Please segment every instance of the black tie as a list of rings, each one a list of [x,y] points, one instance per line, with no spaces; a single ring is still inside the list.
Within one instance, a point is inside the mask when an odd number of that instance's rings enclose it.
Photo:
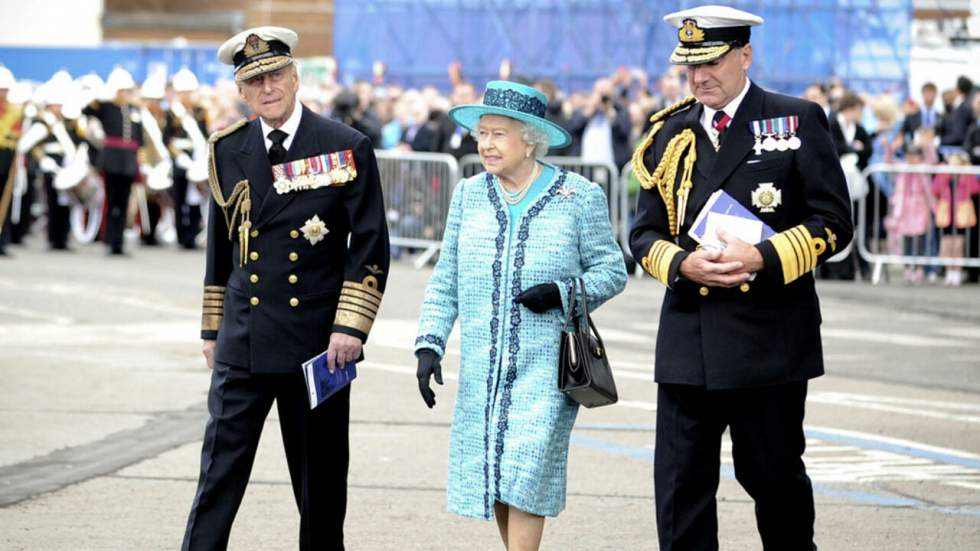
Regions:
[[[726,129],[731,119],[722,111],[718,111],[713,115],[712,126],[718,133],[718,142],[720,145]]]
[[[272,141],[272,145],[269,150],[269,156],[270,164],[273,165],[281,164],[286,161],[287,153],[284,142],[289,135],[281,130],[275,129],[268,134],[268,138]]]

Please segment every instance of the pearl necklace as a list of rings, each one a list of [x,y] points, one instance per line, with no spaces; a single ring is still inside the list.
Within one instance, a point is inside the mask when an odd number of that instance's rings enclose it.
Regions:
[[[506,189],[501,180],[501,189],[503,192],[503,198],[506,203],[510,205],[515,205],[520,203],[525,198],[537,177],[539,176],[541,167],[536,163],[536,167],[532,170],[531,177],[525,185],[519,190],[515,192],[511,192]]]

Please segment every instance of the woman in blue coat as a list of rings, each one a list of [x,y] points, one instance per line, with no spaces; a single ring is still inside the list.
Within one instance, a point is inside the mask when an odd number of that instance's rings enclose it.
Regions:
[[[598,185],[540,160],[550,147],[561,147],[571,141],[566,131],[544,119],[547,103],[545,96],[532,88],[512,82],[489,82],[482,104],[458,106],[449,112],[456,123],[475,132],[485,172],[459,182],[453,193],[440,257],[425,292],[416,347],[420,393],[430,408],[435,402],[429,377],[442,384],[440,361],[455,320],[460,320],[461,360],[456,408],[451,431],[447,496],[449,512],[465,516],[497,520],[502,539],[510,551],[539,548],[545,516],[555,516],[564,509],[569,436],[579,407],[557,389],[558,343],[574,278],[583,279],[590,308],[595,308],[623,290],[627,279],[622,254],[614,239],[606,197]]]

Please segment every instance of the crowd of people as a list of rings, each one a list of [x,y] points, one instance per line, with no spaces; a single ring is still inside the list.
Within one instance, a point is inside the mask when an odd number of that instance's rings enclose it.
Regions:
[[[133,194],[109,193],[115,201],[128,200],[126,226],[149,246],[170,241],[190,250],[201,245],[207,191],[202,138],[250,115],[234,82],[222,79],[212,86],[200,83],[186,68],[170,76],[155,71],[139,86],[129,77],[104,82],[94,73],[74,79],[63,70],[38,87],[2,74],[0,92],[9,104],[23,105],[17,183],[2,242],[20,243],[38,215],[46,213],[49,246],[56,251],[68,248],[69,235],[82,242],[94,239],[99,231],[106,238],[113,216],[100,226],[105,167],[99,165],[102,145],[98,126],[83,108],[95,100],[129,104],[144,117],[142,136],[137,136],[139,169],[130,176],[137,184]],[[893,93],[869,94],[847,88],[839,79],[809,85],[801,96],[820,105],[827,116],[855,205],[866,196],[865,242],[875,252],[942,258],[979,257],[977,228],[978,194],[976,176],[955,174],[875,173],[869,182],[859,173],[872,163],[980,166],[980,97],[969,78],[959,77],[954,88],[940,91],[931,81],[905,99]],[[476,139],[447,116],[452,107],[479,101],[477,85],[452,72],[444,92],[435,86],[411,88],[397,84],[360,81],[344,87],[330,70],[325,76],[307,75],[299,91],[300,100],[313,111],[348,124],[368,136],[379,150],[449,153],[458,159],[477,153]],[[571,143],[548,154],[624,168],[634,148],[650,128],[650,116],[689,95],[685,72],[674,66],[659,77],[638,69],[620,69],[595,81],[591,89],[561,91],[553,81],[514,76],[510,79],[535,87],[548,97],[547,119],[569,132]],[[43,149],[61,149],[54,134],[31,126],[47,125],[52,118],[65,121],[75,142],[86,142],[91,176],[62,179],[61,188],[54,189],[55,174],[62,171],[81,174],[78,162],[68,171],[69,160],[63,153],[44,161]],[[953,261],[954,266],[909,265],[904,278],[913,284],[940,279],[955,286],[967,279]],[[871,268],[852,248],[850,256],[821,268],[821,277],[840,279],[870,278]],[[418,219],[407,205],[389,205],[393,235]],[[188,112],[197,123],[200,136],[190,136],[182,120]],[[187,169],[194,165],[196,179],[187,180]],[[118,236],[109,249],[121,252]],[[634,180],[629,189],[632,197],[639,188]],[[79,180],[74,186],[65,188],[68,179]],[[131,88],[119,91],[120,81]],[[977,281],[973,270],[967,278]]]

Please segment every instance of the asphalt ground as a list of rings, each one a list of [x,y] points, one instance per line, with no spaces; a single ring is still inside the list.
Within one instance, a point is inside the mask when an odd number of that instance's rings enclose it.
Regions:
[[[197,479],[209,376],[197,340],[204,254],[131,246],[130,258],[107,258],[99,246],[86,246],[69,253],[49,253],[37,237],[0,262],[0,550],[149,550],[178,548]],[[964,550],[980,547],[980,287],[942,288],[820,283],[827,375],[811,382],[807,407],[807,463],[817,502],[817,542],[821,549]],[[350,550],[425,549],[501,549],[494,524],[455,517],[444,511],[447,446],[459,356],[457,337],[451,339],[436,408],[428,411],[417,392],[412,349],[421,294],[430,273],[404,260],[394,263],[384,303],[352,392],[351,459],[347,541]],[[631,280],[626,291],[595,313],[615,370],[622,400],[613,407],[581,411],[571,440],[567,511],[546,523],[543,550],[656,549],[652,471],[656,390],[653,379],[653,346],[663,289],[648,278]],[[231,550],[295,549],[298,524],[273,407],[264,433],[250,484],[232,533]],[[761,550],[751,500],[734,480],[726,436],[718,508],[722,549]]]

